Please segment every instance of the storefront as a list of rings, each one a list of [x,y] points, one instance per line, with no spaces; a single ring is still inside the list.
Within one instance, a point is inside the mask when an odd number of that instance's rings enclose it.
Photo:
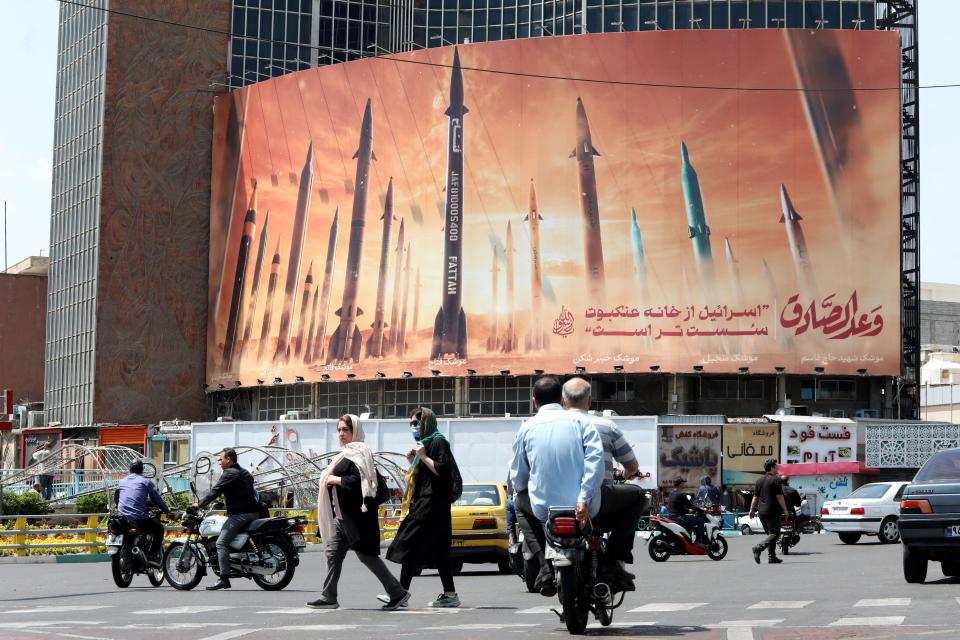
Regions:
[[[20,467],[24,468],[36,462],[36,456],[34,455],[39,447],[43,445],[47,451],[52,452],[59,448],[62,438],[62,431],[58,429],[30,429],[21,431],[20,440]]]
[[[165,470],[190,461],[190,443],[191,425],[187,422],[176,421],[172,422],[161,423],[148,438],[148,457],[152,460],[158,469]]]
[[[101,426],[99,429],[99,439],[101,446],[106,446],[110,445],[123,446],[130,448],[142,455],[146,455],[147,431],[146,425],[115,425],[113,426]]]

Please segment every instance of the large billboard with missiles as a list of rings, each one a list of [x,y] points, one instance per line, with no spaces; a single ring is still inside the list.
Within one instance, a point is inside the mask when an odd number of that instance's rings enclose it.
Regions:
[[[209,385],[305,380],[498,373],[640,371],[770,372],[893,375],[899,374],[899,43],[895,32],[763,30],[623,33],[527,39],[422,50],[300,71],[217,97],[213,157],[207,381]]]

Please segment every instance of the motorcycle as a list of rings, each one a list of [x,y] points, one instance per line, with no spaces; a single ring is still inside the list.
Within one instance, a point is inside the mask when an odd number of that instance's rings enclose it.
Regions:
[[[127,588],[131,583],[134,575],[146,573],[152,586],[160,586],[164,580],[162,557],[154,559],[152,565],[146,551],[151,547],[153,535],[139,530],[135,523],[119,513],[113,513],[108,518],[106,544],[107,553],[111,556],[112,575],[116,585],[121,588]],[[148,509],[148,517],[156,519],[160,513],[160,509]]]
[[[782,555],[788,555],[790,548],[796,546],[800,540],[801,531],[794,527],[794,520],[786,517],[781,522],[780,538],[778,544]]]
[[[508,547],[511,567],[524,583],[528,592],[537,592],[535,585],[536,579],[539,573],[540,564],[536,556],[530,548],[522,528],[517,524],[514,529],[514,543]]]
[[[819,516],[815,517],[810,517],[800,525],[800,530],[802,534],[819,534],[822,530],[822,525]]]
[[[707,539],[709,546],[705,548],[694,544],[692,534],[678,523],[664,516],[651,516],[649,528],[653,531],[647,541],[649,556],[656,562],[664,562],[669,559],[671,555],[706,555],[713,560],[717,561],[721,560],[727,555],[728,545],[721,531],[722,525],[720,505],[713,505],[705,515],[707,519],[705,526]]]
[[[571,507],[557,508],[551,507],[548,511],[546,558],[554,567],[562,612],[557,612],[571,634],[583,634],[586,628],[591,612],[603,627],[612,624],[614,610],[622,605],[625,594],[616,583],[604,582],[598,571],[606,544],[606,537],[599,531],[590,526],[585,529],[581,528],[576,520],[575,509]],[[619,599],[614,603],[616,591],[620,591]]]
[[[227,575],[252,579],[260,588],[270,591],[281,590],[289,584],[299,563],[299,552],[305,549],[304,531],[307,520],[303,516],[262,518],[255,520],[233,540],[230,546],[230,564]],[[225,516],[207,514],[191,505],[180,520],[188,536],[176,540],[168,547],[163,564],[167,582],[177,590],[190,590],[197,586],[207,572],[208,567],[218,576],[223,575],[223,568],[217,566],[216,541],[226,520]]]

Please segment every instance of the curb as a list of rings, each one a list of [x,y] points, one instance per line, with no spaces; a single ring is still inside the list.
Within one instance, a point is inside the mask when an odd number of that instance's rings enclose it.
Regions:
[[[0,565],[5,564],[49,564],[72,563],[87,563],[110,562],[110,554],[103,553],[101,554],[73,554],[54,556],[36,556],[14,557],[6,557],[0,558]]]

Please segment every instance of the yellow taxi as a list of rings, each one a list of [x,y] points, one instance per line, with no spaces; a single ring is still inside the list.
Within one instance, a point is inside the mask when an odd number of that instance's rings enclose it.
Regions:
[[[505,483],[468,483],[464,482],[462,496],[452,505],[451,512],[452,523],[451,566],[455,573],[461,571],[464,563],[496,563],[503,574],[511,572],[508,551],[508,538],[506,524],[506,505],[507,499]]]

